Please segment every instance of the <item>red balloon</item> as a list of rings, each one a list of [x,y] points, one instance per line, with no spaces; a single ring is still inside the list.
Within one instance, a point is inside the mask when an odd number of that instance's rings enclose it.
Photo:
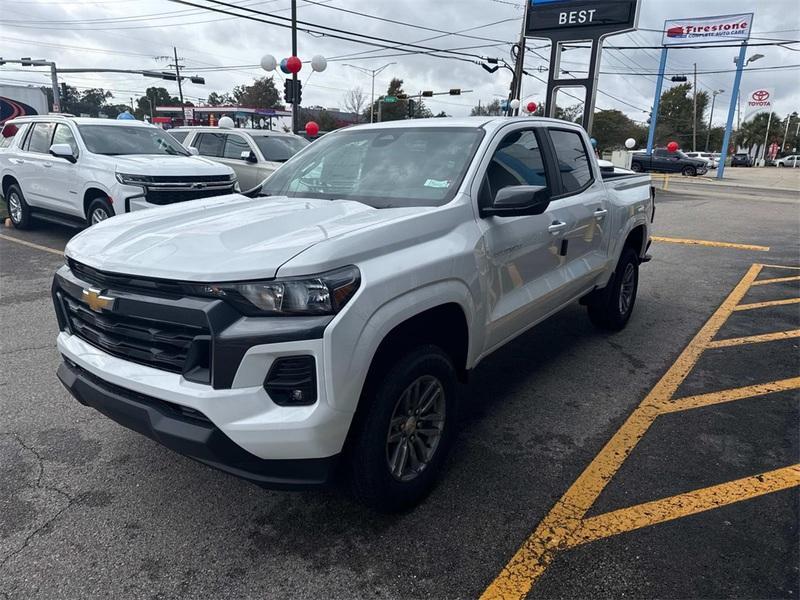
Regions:
[[[297,73],[301,70],[302,66],[302,62],[299,58],[295,56],[290,56],[286,61],[286,66],[289,72],[293,74]]]
[[[529,102],[526,107],[528,112],[530,113],[534,113],[537,109],[538,107],[536,103],[534,102]]]
[[[674,152],[678,151],[679,147],[678,143],[674,141],[672,141],[667,144],[666,148],[667,148],[668,152]]]
[[[305,126],[305,130],[308,136],[315,137],[319,134],[319,125],[313,121],[308,121]]]

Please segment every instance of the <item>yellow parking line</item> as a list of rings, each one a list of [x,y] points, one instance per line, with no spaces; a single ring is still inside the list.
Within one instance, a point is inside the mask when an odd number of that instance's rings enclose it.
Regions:
[[[707,348],[721,348],[749,344],[760,343],[794,338],[800,336],[800,329],[795,329],[771,333],[718,340],[713,341],[708,344]]]
[[[527,595],[534,583],[544,572],[552,561],[557,551],[565,547],[573,534],[579,529],[586,513],[657,417],[665,402],[671,398],[695,365],[703,352],[749,289],[760,273],[762,266],[755,263],[683,351],[675,362],[642,402],[543,519],[481,596],[482,600],[497,599],[522,599]]]
[[[800,303],[800,298],[790,298],[786,299],[769,301],[739,305],[733,310],[738,311],[743,311],[764,308],[768,307],[788,305]]]
[[[800,377],[794,377],[760,384],[724,390],[666,401],[660,406],[660,412],[665,413],[676,412],[753,397],[789,390],[800,389]]]
[[[774,278],[770,279],[758,280],[752,283],[755,286],[764,285],[777,283],[781,283],[795,281],[800,281],[800,276],[789,276],[791,277]]]
[[[574,546],[699,513],[800,485],[800,463],[791,466],[662,499],[614,511],[585,520],[577,531],[571,537],[567,545]]]
[[[800,270],[800,266],[774,265],[776,264],[763,264],[760,266],[770,268],[785,269],[796,270]]]
[[[766,252],[770,251],[770,247],[756,245],[721,242],[703,240],[676,238],[656,236],[652,236],[651,240],[658,242],[715,247]]]
[[[8,235],[0,234],[0,239],[2,239],[16,243],[33,248],[39,250],[52,253],[63,256],[63,251],[44,246],[16,238]]]

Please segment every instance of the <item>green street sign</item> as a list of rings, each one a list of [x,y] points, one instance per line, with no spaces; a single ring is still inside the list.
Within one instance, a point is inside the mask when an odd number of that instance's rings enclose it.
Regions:
[[[382,100],[386,103],[395,103],[397,100],[398,99],[394,96],[387,96]]]

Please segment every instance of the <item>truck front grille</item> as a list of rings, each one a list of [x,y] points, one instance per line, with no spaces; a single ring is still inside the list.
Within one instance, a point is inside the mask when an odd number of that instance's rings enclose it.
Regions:
[[[203,189],[184,188],[166,189],[159,189],[147,188],[146,197],[146,201],[152,204],[159,205],[167,205],[175,203],[223,195],[233,193],[233,184],[223,186]]]
[[[98,313],[91,310],[86,305],[67,294],[61,294],[69,326],[74,334],[94,346],[110,354],[133,362],[176,373],[182,373],[186,369],[197,365],[187,365],[187,358],[193,345],[199,343],[198,348],[192,354],[196,356],[199,351],[206,353],[204,357],[198,357],[194,359],[208,366],[208,338],[199,336],[209,336],[208,329],[190,325],[158,321],[111,312]]]

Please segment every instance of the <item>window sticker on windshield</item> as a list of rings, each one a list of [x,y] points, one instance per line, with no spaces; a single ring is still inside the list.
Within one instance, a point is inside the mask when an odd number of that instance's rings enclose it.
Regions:
[[[448,188],[451,182],[447,180],[441,180],[427,179],[424,185],[425,187],[438,188]]]

